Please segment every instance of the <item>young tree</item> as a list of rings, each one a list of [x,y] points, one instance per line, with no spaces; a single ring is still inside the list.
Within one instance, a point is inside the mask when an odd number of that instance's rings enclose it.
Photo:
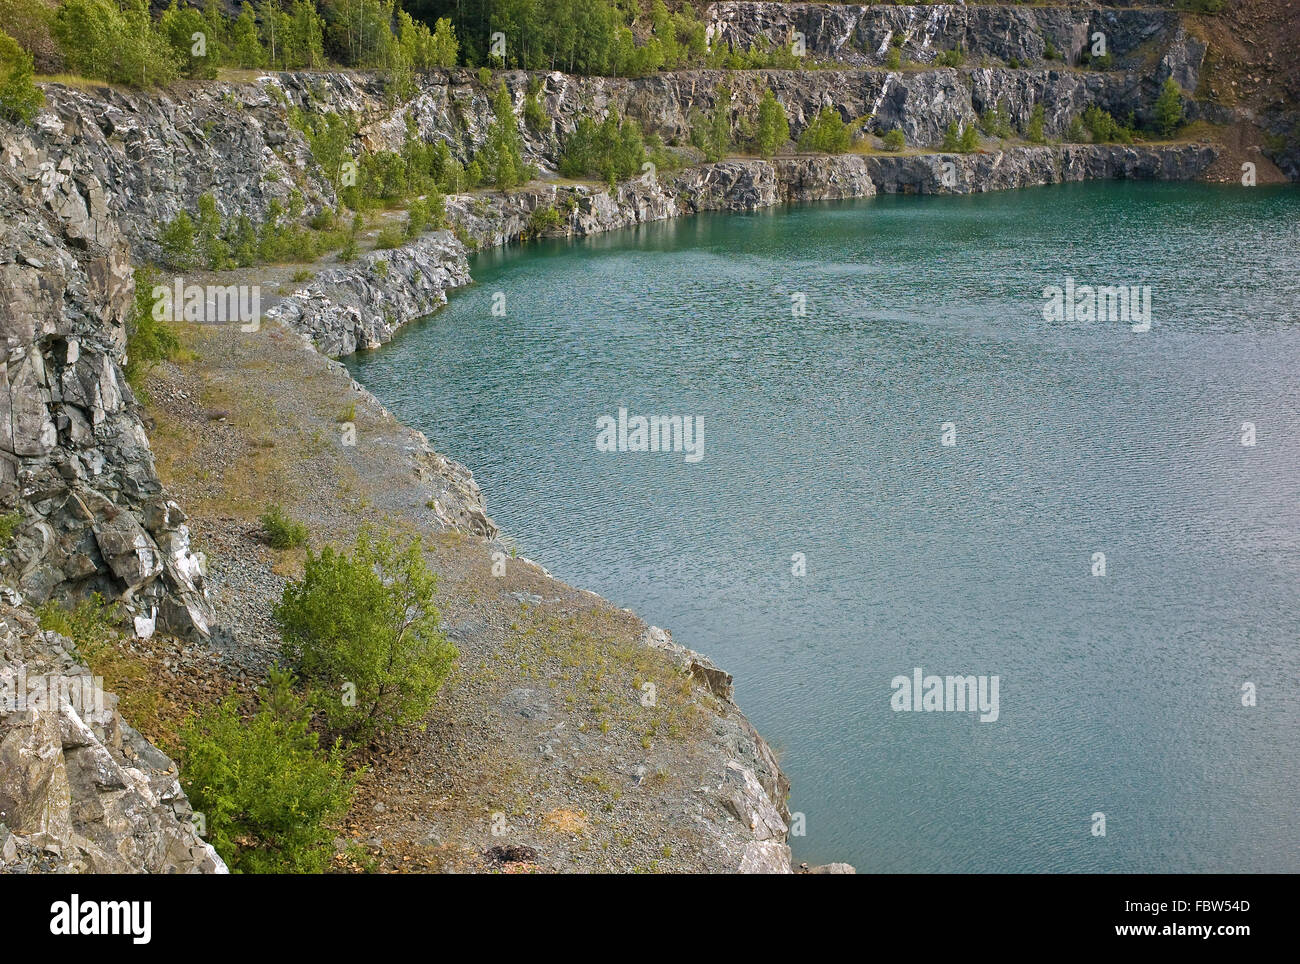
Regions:
[[[230,32],[231,52],[234,60],[241,68],[258,68],[264,65],[265,56],[259,37],[253,8],[247,3],[243,3],[240,15],[235,21]]]
[[[522,159],[522,139],[519,133],[511,96],[503,81],[491,98],[494,121],[489,129],[486,142],[478,159],[485,178],[499,190],[505,191],[525,183],[531,176]]]
[[[1184,115],[1182,103],[1182,92],[1177,83],[1170,77],[1165,81],[1160,94],[1155,103],[1154,110],[1156,126],[1162,135],[1167,136],[1172,135],[1182,123]]]
[[[763,157],[771,157],[789,140],[789,126],[785,110],[771,90],[767,89],[760,100],[758,108],[758,122],[755,140],[757,151]]]
[[[363,531],[350,555],[325,548],[319,556],[308,552],[302,580],[289,583],[273,615],[281,629],[286,657],[320,693],[317,704],[331,728],[350,737],[368,736],[386,728],[422,718],[448,674],[457,654],[455,649],[438,631],[439,615],[433,601],[437,578],[428,570],[418,538],[401,548],[390,538],[377,539]]]
[[[852,143],[852,135],[837,109],[833,107],[828,106],[822,108],[801,134],[798,140],[799,150],[832,153],[843,153],[849,149]]]
[[[1045,142],[1044,126],[1045,122],[1045,112],[1042,103],[1037,103],[1033,110],[1025,132],[1026,139],[1033,143],[1041,144]]]
[[[172,1],[159,20],[158,30],[170,47],[180,66],[180,72],[187,76],[209,79],[215,77],[218,63],[218,42],[209,35],[209,25],[203,14],[193,7],[179,7],[177,0]],[[195,41],[197,35],[201,40]]]

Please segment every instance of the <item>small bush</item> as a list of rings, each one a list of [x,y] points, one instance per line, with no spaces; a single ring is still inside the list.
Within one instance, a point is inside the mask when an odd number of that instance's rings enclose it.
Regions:
[[[965,55],[964,51],[960,46],[951,50],[940,52],[935,59],[934,64],[937,67],[950,67],[954,68],[962,66],[965,61]]]
[[[894,152],[902,151],[905,146],[905,137],[901,128],[894,128],[885,133],[882,139],[886,150]]]
[[[439,614],[433,602],[437,577],[428,570],[418,538],[400,548],[392,538],[377,539],[363,530],[350,556],[327,547],[319,555],[308,553],[302,580],[288,583],[273,616],[281,630],[286,658],[319,693],[316,703],[331,729],[350,738],[363,737],[422,718],[450,671],[457,651],[438,631]]]
[[[405,233],[402,227],[394,224],[390,224],[383,227],[377,236],[375,244],[376,248],[388,250],[401,246],[405,240]]]
[[[0,516],[0,554],[6,551],[12,543],[25,518],[21,511],[16,510]]]
[[[195,811],[204,814],[209,841],[235,873],[317,873],[326,869],[331,855],[332,823],[348,811],[357,778],[346,773],[344,753],[339,742],[322,751],[317,735],[309,729],[310,707],[292,691],[290,675],[273,668],[267,686],[258,691],[258,708],[250,718],[244,718],[232,698],[187,724],[182,731],[181,781]]]
[[[162,279],[153,268],[143,267],[135,270],[133,278],[135,287],[133,304],[127,320],[127,336],[125,374],[132,387],[139,389],[145,376],[156,364],[177,358],[181,352],[179,339],[167,321],[155,317],[153,291]]]
[[[827,106],[822,108],[814,119],[800,135],[797,143],[801,151],[816,151],[835,154],[843,153],[851,147],[852,137],[849,129],[836,108]]]
[[[267,537],[268,544],[274,549],[287,549],[300,547],[306,544],[308,535],[306,526],[289,518],[279,505],[270,505],[260,518],[259,522]]]
[[[758,107],[758,122],[754,145],[757,153],[764,157],[770,158],[789,141],[789,126],[786,111],[769,88],[763,94]]]
[[[564,224],[564,219],[554,207],[548,205],[534,209],[530,214],[528,232],[530,236],[536,237],[560,227]]]
[[[1043,105],[1040,103],[1035,105],[1025,131],[1025,138],[1033,143],[1040,144],[1045,142],[1044,126],[1045,122],[1045,113]]]
[[[1154,107],[1155,122],[1158,130],[1165,136],[1171,136],[1181,125],[1184,118],[1181,89],[1171,76],[1166,79]]]
[[[193,221],[185,210],[181,210],[163,229],[159,237],[163,266],[178,272],[188,271],[198,266],[198,252],[196,246],[196,233]]]

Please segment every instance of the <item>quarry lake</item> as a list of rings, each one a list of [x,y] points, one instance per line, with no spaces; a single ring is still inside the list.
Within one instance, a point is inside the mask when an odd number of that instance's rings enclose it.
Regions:
[[[861,871],[1300,871],[1300,191],[1121,182],[1072,185],[963,197],[885,197],[740,215],[704,215],[571,242],[543,242],[474,257],[474,286],[381,349],[346,360],[356,378],[443,453],[470,467],[506,537],[560,578],[630,608],[735,674],[737,702],[778,752],[807,835],[791,838],[796,861],[849,861]],[[1150,296],[1150,328],[1084,311],[1053,315],[1044,289],[1068,287],[1081,306],[1088,286],[1133,286]],[[689,417],[695,451],[638,451],[636,416]],[[967,677],[996,714],[953,705],[945,677]]]

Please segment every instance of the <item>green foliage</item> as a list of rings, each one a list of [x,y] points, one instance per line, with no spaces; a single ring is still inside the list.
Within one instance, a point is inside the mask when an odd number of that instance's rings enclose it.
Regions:
[[[1069,143],[1087,143],[1090,137],[1081,119],[1075,115],[1068,126],[1063,139]]]
[[[560,172],[569,177],[597,176],[610,183],[628,179],[639,175],[646,158],[644,141],[639,126],[634,119],[622,120],[616,110],[611,109],[603,121],[599,123],[584,117],[579,119],[572,134],[567,138],[559,166]]]
[[[540,82],[530,81],[524,104],[523,115],[528,128],[535,133],[543,133],[550,127],[550,119],[538,98],[540,91]]]
[[[1089,133],[1094,143],[1118,142],[1127,143],[1132,143],[1132,132],[1114,120],[1110,114],[1093,105],[1086,109],[1082,117],[1082,125]]]
[[[978,132],[976,127],[973,123],[965,126],[962,132],[959,144],[959,150],[964,153],[969,153],[979,149],[979,141]]]
[[[954,68],[962,66],[965,61],[965,52],[960,46],[951,50],[941,52],[935,57],[934,66],[939,67],[949,67]]]
[[[1154,106],[1154,118],[1157,129],[1163,136],[1171,136],[1181,125],[1184,118],[1181,89],[1171,76],[1166,79]]]
[[[901,128],[894,128],[884,134],[883,141],[885,149],[894,152],[902,151],[905,146],[905,137]]]
[[[851,147],[852,139],[851,132],[836,108],[827,106],[822,108],[805,130],[801,133],[797,143],[801,151],[817,151],[834,154],[846,152]]]
[[[181,781],[195,811],[204,815],[208,840],[235,873],[317,873],[327,869],[334,833],[330,826],[349,810],[357,777],[348,775],[341,744],[322,750],[317,735],[310,730],[311,707],[293,692],[291,676],[273,667],[267,685],[258,691],[258,709],[246,719],[232,698],[188,723],[182,730]]]
[[[560,227],[564,224],[564,217],[552,206],[547,205],[534,209],[530,215],[527,233],[530,237],[537,237]]]
[[[396,224],[388,224],[381,228],[376,238],[375,248],[386,250],[400,247],[405,239],[404,231]]]
[[[885,67],[891,70],[897,70],[901,68],[902,62],[901,50],[895,46],[891,46],[886,54]]]
[[[182,209],[163,229],[159,237],[162,260],[165,267],[181,272],[190,270],[197,265],[197,255],[194,223],[187,211]]]
[[[25,521],[25,517],[21,511],[16,510],[0,516],[0,553],[7,551],[11,545],[19,529]]]
[[[245,2],[241,6],[241,13],[230,28],[230,50],[233,63],[242,68],[259,68],[265,65],[266,55],[262,47],[254,11],[251,5]]]
[[[476,158],[480,163],[484,179],[499,190],[505,191],[521,185],[532,179],[535,173],[522,159],[522,141],[509,92],[503,81],[491,98],[494,120],[487,133],[486,142]]]
[[[1041,144],[1046,140],[1044,131],[1045,113],[1043,105],[1039,103],[1034,107],[1024,133],[1026,139],[1032,143]]]
[[[757,129],[754,140],[754,146],[757,153],[764,157],[770,158],[788,142],[790,136],[788,120],[785,110],[770,89],[765,89],[758,106],[758,118]]]
[[[1004,139],[1010,138],[1014,132],[1007,112],[1003,110],[1000,102],[998,105],[986,111],[981,118],[981,123],[988,135],[992,137]]]
[[[32,121],[44,102],[44,93],[34,85],[33,57],[21,48],[14,38],[0,30],[0,116],[9,121],[26,124]]]
[[[167,320],[155,317],[153,290],[163,279],[154,269],[146,266],[134,271],[134,298],[127,320],[127,337],[125,374],[129,384],[138,389],[149,370],[158,363],[176,358],[180,352],[179,340]]]
[[[55,11],[42,0],[0,0],[0,26],[22,49],[32,56],[35,70],[40,73],[51,73],[63,68],[62,61],[51,31]]]
[[[163,13],[158,23],[158,30],[169,46],[179,66],[180,73],[186,76],[209,79],[215,77],[219,60],[219,48],[208,37],[208,24],[201,12],[192,7],[179,7],[177,0],[171,0],[169,7]],[[196,34],[200,35],[200,42],[194,39]]]
[[[144,0],[123,0],[121,7],[112,0],[63,0],[54,19],[52,33],[70,69],[87,77],[136,86],[145,87],[169,83],[176,76],[181,64],[180,59],[165,36],[156,28]]]
[[[285,655],[319,693],[318,708],[331,728],[353,739],[421,719],[450,671],[457,651],[437,630],[439,615],[433,603],[437,577],[428,570],[418,537],[400,548],[390,536],[376,540],[370,532],[361,532],[351,556],[326,547],[319,555],[308,553],[302,580],[288,583],[273,616],[281,629]]]
[[[108,644],[116,635],[113,607],[100,593],[94,592],[70,606],[61,604],[51,598],[34,610],[42,630],[56,632],[72,640],[83,653],[92,652]]]
[[[270,505],[260,517],[259,522],[266,535],[268,544],[274,549],[285,549],[301,547],[307,544],[308,532],[306,526],[290,518],[280,505]]]
[[[1057,49],[1051,40],[1047,39],[1045,42],[1045,47],[1043,55],[1044,59],[1049,60],[1053,60],[1060,59],[1060,55]]]

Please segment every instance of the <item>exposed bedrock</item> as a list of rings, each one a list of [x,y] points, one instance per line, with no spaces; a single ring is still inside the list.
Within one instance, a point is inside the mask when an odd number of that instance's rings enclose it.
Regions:
[[[802,35],[805,57],[853,66],[883,66],[893,46],[907,62],[929,64],[942,52],[961,49],[968,58],[1039,65],[1051,60],[1077,63],[1093,49],[1095,35],[1101,33],[1113,67],[1144,66],[1149,59],[1158,61],[1167,54],[1192,71],[1176,78],[1194,89],[1204,47],[1184,34],[1180,14],[1173,9],[972,4],[878,5],[742,2],[710,4],[704,15],[708,38],[737,50],[791,45]]]

